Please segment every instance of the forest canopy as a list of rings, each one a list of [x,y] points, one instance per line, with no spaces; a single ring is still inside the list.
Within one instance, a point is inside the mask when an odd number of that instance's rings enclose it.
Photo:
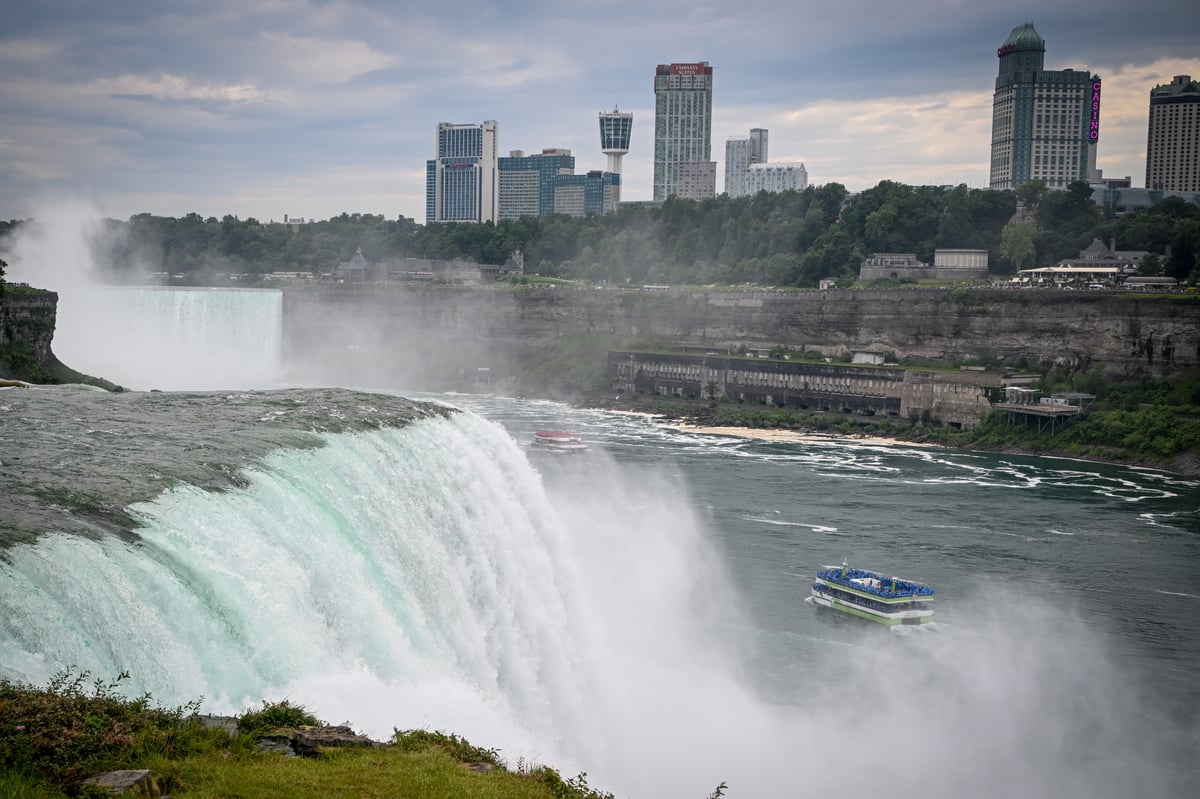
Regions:
[[[609,284],[741,285],[812,288],[827,277],[847,285],[856,279],[861,262],[876,252],[911,253],[927,264],[940,248],[985,249],[989,254],[989,272],[1001,275],[1074,257],[1094,239],[1114,244],[1118,250],[1147,250],[1144,272],[1196,280],[1200,250],[1200,206],[1172,197],[1137,213],[1106,219],[1085,182],[1058,192],[1036,181],[1011,192],[940,186],[914,186],[887,181],[853,196],[838,183],[732,199],[726,195],[698,202],[671,198],[659,206],[629,205],[605,216],[524,218],[499,223],[422,225],[405,217],[345,213],[328,220],[298,224],[190,214],[180,218],[138,214],[125,221],[105,219],[94,239],[94,262],[112,278],[143,279],[149,273],[166,273],[191,284],[209,284],[231,273],[256,278],[278,271],[325,275],[360,249],[368,261],[381,262],[403,258],[460,259],[502,265],[516,250],[523,253],[526,273]],[[5,239],[36,220],[0,222],[0,255]]]

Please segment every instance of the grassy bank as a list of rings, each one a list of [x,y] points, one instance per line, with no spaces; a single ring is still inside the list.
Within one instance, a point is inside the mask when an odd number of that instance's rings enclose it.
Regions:
[[[117,681],[97,681],[84,674],[63,674],[41,687],[0,679],[0,797],[7,799],[56,799],[69,796],[107,796],[98,789],[82,783],[87,777],[107,770],[148,769],[164,776],[165,790],[175,797],[237,797],[315,799],[334,797],[406,796],[427,799],[457,799],[466,796],[502,799],[612,799],[612,795],[590,787],[585,773],[566,780],[552,767],[523,763],[507,765],[494,750],[477,747],[456,736],[420,730],[398,731],[386,743],[322,750],[316,757],[298,757],[258,750],[261,739],[285,737],[290,730],[324,725],[301,707],[289,703],[267,704],[220,724],[199,713],[199,702],[171,709],[153,706],[148,695],[134,700],[122,697]]]

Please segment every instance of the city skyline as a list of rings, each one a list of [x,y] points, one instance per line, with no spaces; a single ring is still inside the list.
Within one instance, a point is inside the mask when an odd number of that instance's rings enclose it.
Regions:
[[[720,177],[726,139],[757,127],[772,131],[772,161],[806,163],[811,185],[839,182],[856,192],[888,179],[907,183],[988,186],[996,50],[1014,27],[1031,21],[1047,42],[1046,69],[1088,69],[1105,81],[1097,165],[1108,179],[1130,176],[1137,187],[1145,182],[1148,91],[1180,74],[1200,75],[1192,31],[1186,26],[1147,26],[1146,19],[1171,19],[1179,4],[1156,0],[1135,9],[1116,2],[1045,4],[1018,2],[1002,9],[954,7],[932,0],[886,9],[853,0],[830,10],[814,3],[754,2],[732,11],[671,1],[637,9],[635,26],[611,5],[602,10],[587,4],[473,4],[472,13],[369,1],[329,4],[284,0],[251,7],[227,2],[156,4],[32,3],[19,0],[7,12],[0,54],[0,218],[24,218],[53,203],[80,199],[102,215],[233,216],[281,221],[284,216],[323,219],[345,212],[425,218],[425,163],[431,157],[430,134],[439,122],[499,121],[499,153],[564,148],[576,153],[580,173],[606,167],[596,144],[596,113],[617,107],[638,119],[622,169],[622,200],[649,200],[653,192],[654,65],[706,61],[715,69],[711,133]],[[599,67],[576,42],[583,33],[621,44],[622,59]]]

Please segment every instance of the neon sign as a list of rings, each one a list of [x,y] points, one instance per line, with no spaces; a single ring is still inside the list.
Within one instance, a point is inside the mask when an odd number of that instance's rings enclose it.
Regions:
[[[1012,44],[1006,44],[997,49],[997,56],[1001,57],[1010,53],[1015,50],[1015,46]]]
[[[1091,88],[1092,92],[1091,103],[1090,122],[1088,132],[1088,138],[1090,142],[1096,142],[1098,139],[1099,129],[1100,109],[1101,83],[1099,79],[1092,81]]]

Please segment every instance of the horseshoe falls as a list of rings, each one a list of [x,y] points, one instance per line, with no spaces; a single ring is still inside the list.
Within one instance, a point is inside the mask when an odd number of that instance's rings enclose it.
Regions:
[[[192,390],[207,388],[246,388],[279,385],[282,378],[282,294],[279,290],[214,288],[94,287],[84,292],[69,286],[60,293],[59,320],[53,346],[58,359],[75,369],[133,389]]]

